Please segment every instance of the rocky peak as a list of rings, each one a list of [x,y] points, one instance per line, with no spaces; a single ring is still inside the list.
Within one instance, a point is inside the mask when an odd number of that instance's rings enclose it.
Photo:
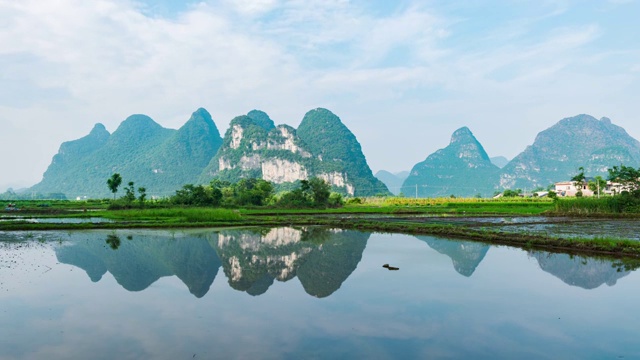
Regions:
[[[259,110],[252,110],[246,115],[250,118],[253,119],[254,123],[268,131],[273,129],[274,127],[275,129],[275,124],[273,120],[264,112]]]
[[[361,188],[366,189],[373,194],[385,194],[389,193],[386,185],[374,177],[372,172],[368,165],[360,145],[355,136],[343,123],[340,118],[327,109],[317,108],[306,113],[297,130],[297,134],[303,143],[307,145],[311,153],[322,162],[335,162],[339,167],[344,169],[344,179],[354,185],[356,189]]]
[[[96,123],[93,128],[89,134],[91,137],[98,138],[103,138],[107,137],[107,139],[110,135],[110,134],[102,123]]]
[[[460,128],[453,133],[451,137],[450,144],[461,143],[475,142],[476,140],[471,131],[467,126]]]
[[[221,139],[219,131],[212,118],[210,114],[205,108],[200,108],[193,112],[190,118],[178,131],[183,134],[188,133],[188,135],[192,135],[195,133],[204,133],[208,137],[219,143]]]
[[[158,129],[162,127],[147,115],[139,114],[135,114],[126,118],[120,125],[114,133],[131,132],[140,132],[150,130],[154,130]]]
[[[414,166],[409,177],[403,182],[402,190],[407,191],[415,188],[420,196],[432,197],[453,195],[460,196],[473,196],[479,193],[486,196],[491,194],[494,190],[499,168],[492,164],[485,150],[468,128],[464,127],[455,131],[448,146],[430,155],[423,161]]]
[[[70,161],[77,160],[93,152],[98,149],[106,143],[110,136],[110,134],[102,123],[97,123],[93,128],[89,134],[79,139],[62,143],[59,150],[57,157],[54,157],[54,162]]]
[[[488,155],[482,146],[474,136],[468,127],[462,127],[454,132],[452,135],[449,147],[452,151],[456,153],[457,157],[461,159],[465,159],[469,161],[475,161],[490,162]]]

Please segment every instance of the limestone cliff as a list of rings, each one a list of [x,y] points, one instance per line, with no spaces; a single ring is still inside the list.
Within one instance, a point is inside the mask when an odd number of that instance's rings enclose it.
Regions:
[[[224,137],[221,148],[208,165],[200,178],[200,182],[207,183],[214,178],[232,182],[236,182],[243,178],[261,178],[272,182],[282,188],[290,187],[292,183],[312,177],[318,177],[326,181],[337,191],[351,195],[372,195],[380,193],[388,193],[386,186],[373,177],[355,137],[340,121],[335,115],[324,109],[317,109],[307,113],[298,131],[287,125],[275,126],[272,120],[263,112],[254,110],[245,116],[240,116],[233,119]],[[315,131],[322,127],[322,132]],[[300,130],[304,136],[299,135]]]

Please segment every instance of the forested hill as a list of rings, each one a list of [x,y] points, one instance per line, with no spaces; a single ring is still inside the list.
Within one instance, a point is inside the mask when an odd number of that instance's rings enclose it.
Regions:
[[[609,118],[596,119],[588,115],[577,115],[560,121],[551,127],[539,133],[532,145],[506,164],[498,158],[491,159],[481,145],[468,128],[464,127],[453,133],[450,145],[428,156],[424,161],[415,165],[402,187],[403,194],[409,196],[432,197],[453,195],[466,197],[478,195],[488,196],[497,191],[508,189],[525,189],[546,188],[556,182],[570,180],[582,166],[587,177],[599,175],[606,177],[611,166],[623,164],[634,167],[640,166],[640,142],[633,138],[622,128],[613,124]],[[504,166],[500,168],[492,163],[495,162]]]
[[[498,186],[502,188],[526,188],[545,187],[555,182],[568,180],[577,173],[579,167],[584,167],[587,176],[607,176],[609,167],[622,164],[635,167],[640,166],[640,143],[628,134],[623,128],[613,124],[609,118],[597,119],[591,116],[583,114],[561,120],[553,126],[539,133],[536,137],[534,143],[517,156],[501,169],[500,180]]]
[[[332,186],[334,190],[350,195],[363,196],[382,194],[389,194],[387,187],[380,181],[374,177],[355,135],[346,127],[336,115],[325,109],[320,108],[308,111],[297,130],[287,125],[276,125],[264,112],[254,110],[246,115],[237,117],[232,120],[223,140],[223,143],[218,153],[211,161],[200,178],[200,183],[206,183],[215,178],[232,182],[236,182],[244,178],[260,178],[275,183],[281,190],[290,187],[297,181],[315,177],[323,179]]]
[[[335,191],[354,196],[389,195],[388,187],[373,175],[356,137],[338,117],[327,109],[317,108],[306,113],[297,129],[285,124],[277,125],[265,112],[254,110],[233,119],[223,138],[208,112],[203,109],[197,109],[179,130],[166,129],[145,115],[130,115],[111,135],[102,124],[96,124],[87,136],[62,144],[40,182],[27,191],[40,194],[63,193],[69,198],[111,196],[105,181],[114,173],[120,173],[125,184],[131,181],[146,188],[149,196],[169,196],[186,184],[207,184],[214,179],[236,182],[245,178],[261,178],[276,184],[277,190],[288,190],[301,180],[318,177],[330,184]],[[538,134],[533,144],[501,168],[495,165],[481,144],[466,126],[453,132],[449,145],[427,156],[425,160],[415,165],[402,184],[392,186],[407,196],[431,197],[446,196],[491,196],[494,192],[506,189],[526,189],[545,188],[556,182],[569,180],[583,166],[586,176],[607,175],[607,169],[613,165],[640,166],[640,143],[607,118],[597,119],[587,114],[564,119]],[[505,159],[493,159],[502,166]]]
[[[35,193],[64,193],[67,198],[87,197],[91,198],[112,196],[105,181],[115,172],[122,176],[124,185],[131,181],[138,187],[145,187],[148,196],[169,196],[186,184],[207,184],[215,178],[235,182],[249,177],[261,178],[273,182],[280,188],[291,187],[297,181],[317,176],[331,184],[336,191],[352,195],[388,194],[387,187],[373,176],[356,138],[336,115],[325,109],[310,110],[305,116],[298,130],[286,125],[276,126],[266,113],[256,110],[233,119],[223,140],[209,113],[202,108],[195,111],[187,122],[179,130],[165,129],[146,115],[131,115],[111,135],[102,124],[97,124],[88,136],[63,143],[40,182],[28,190]]]
[[[499,168],[492,163],[483,147],[466,126],[455,131],[448,146],[430,155],[422,162],[415,165],[403,185],[402,190],[408,196],[413,196],[416,191],[419,197],[439,197],[452,195],[469,197],[477,194],[488,196],[494,192],[497,183]]]
[[[45,173],[41,182],[32,187],[29,191],[44,193],[63,193],[69,198],[84,197],[107,197],[111,195],[105,181],[114,173],[120,173],[126,183],[132,181],[138,186],[145,186],[149,195],[169,195],[186,183],[192,183],[196,181],[202,170],[217,151],[222,141],[218,130],[209,113],[203,109],[198,109],[179,130],[165,129],[146,115],[132,115],[123,122],[113,134],[109,134],[102,124],[97,124],[90,134],[80,139],[63,143]]]

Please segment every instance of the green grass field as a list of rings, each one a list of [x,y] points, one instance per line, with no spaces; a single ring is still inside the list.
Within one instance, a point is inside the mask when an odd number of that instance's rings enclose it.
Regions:
[[[280,209],[267,207],[234,209],[171,206],[168,202],[149,204],[144,208],[120,210],[108,210],[109,201],[82,202],[66,201],[47,202],[44,207],[42,202],[21,202],[16,205],[23,210],[4,212],[1,216],[44,217],[103,217],[114,221],[109,223],[57,224],[0,221],[0,230],[6,231],[19,230],[26,231],[113,228],[161,228],[251,226],[310,226],[317,225],[368,231],[420,234],[451,237],[519,247],[588,254],[606,254],[620,256],[640,256],[640,242],[621,239],[562,239],[541,235],[504,233],[464,226],[436,224],[416,219],[413,215],[454,216],[524,216],[546,214],[560,214],[567,216],[590,214],[612,214],[612,200],[600,199],[563,199],[555,201],[548,199],[459,199],[448,198],[430,199],[389,198],[365,198],[350,203],[341,208],[319,209]],[[354,216],[339,216],[342,214],[353,214]]]

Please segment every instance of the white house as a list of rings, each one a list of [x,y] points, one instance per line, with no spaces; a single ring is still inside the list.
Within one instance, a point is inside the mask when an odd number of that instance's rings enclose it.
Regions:
[[[561,182],[555,183],[555,191],[558,196],[576,196],[577,191],[581,190],[583,196],[594,196],[594,192],[589,189],[586,183],[585,183],[580,190],[576,185],[576,182],[572,181],[565,181]],[[604,189],[602,189],[600,194],[604,194]]]
[[[579,189],[576,187],[575,182],[571,181],[564,181],[562,182],[555,183],[555,191],[558,196],[575,196]],[[619,194],[624,191],[631,191],[632,189],[628,186],[624,186],[623,184],[607,181],[606,186],[600,189],[600,195],[612,195]],[[591,191],[586,184],[582,186],[582,190],[583,196],[596,196],[598,191]]]

